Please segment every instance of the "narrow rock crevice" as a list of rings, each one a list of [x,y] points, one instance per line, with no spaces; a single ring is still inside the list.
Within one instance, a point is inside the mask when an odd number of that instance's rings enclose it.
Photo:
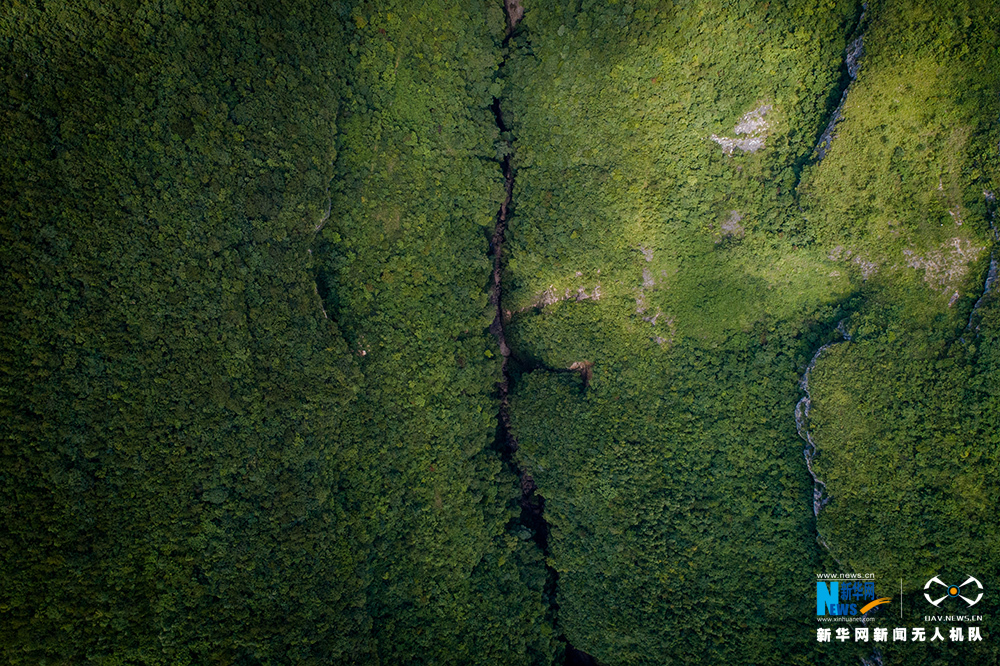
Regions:
[[[519,501],[521,509],[520,523],[531,531],[533,541],[547,560],[550,554],[548,544],[549,528],[544,516],[544,499],[536,494],[537,487],[531,475],[517,465],[515,458],[518,445],[511,428],[510,407],[510,394],[513,382],[511,370],[511,350],[506,340],[504,325],[503,297],[504,243],[507,224],[511,209],[514,181],[514,174],[511,158],[513,154],[513,141],[503,117],[500,98],[494,98],[491,108],[502,142],[498,152],[505,185],[505,194],[496,218],[495,226],[489,244],[489,249],[493,259],[493,267],[490,285],[490,302],[496,312],[488,331],[497,339],[501,355],[501,379],[497,387],[499,398],[497,437],[497,447],[507,465],[516,472],[520,480],[521,496]],[[558,573],[546,564],[548,572],[544,593],[550,609],[550,620],[554,626],[557,609],[555,590]],[[511,25],[504,43],[504,48],[516,21],[510,16]],[[506,57],[499,67],[501,72],[506,61]]]
[[[321,313],[324,319],[331,319],[328,310],[332,309],[332,296],[330,291],[326,272],[317,260],[317,256],[328,256],[324,253],[328,248],[320,235],[331,216],[333,198],[331,193],[332,179],[331,175],[324,192],[325,208],[319,219],[313,226],[311,234],[306,242],[307,266],[311,273],[313,283],[314,293]],[[315,246],[318,251],[318,255],[313,252]],[[331,162],[331,171],[335,163]]]
[[[543,593],[549,609],[547,619],[553,628],[557,628],[558,608],[557,595],[558,573],[548,562],[551,555],[549,544],[549,526],[545,518],[545,499],[536,493],[537,487],[532,475],[518,465],[515,456],[518,445],[511,428],[510,397],[515,376],[537,368],[525,368],[514,356],[506,338],[504,329],[505,319],[503,305],[503,273],[505,264],[504,245],[507,223],[511,213],[515,175],[512,160],[514,153],[514,141],[504,117],[500,98],[494,98],[491,107],[495,122],[501,136],[498,155],[505,185],[505,194],[496,218],[496,222],[489,244],[493,265],[490,287],[490,302],[496,312],[488,331],[497,339],[501,355],[501,379],[497,386],[499,400],[496,448],[506,463],[519,477],[521,492],[519,503],[521,508],[520,523],[531,531],[533,541],[546,560],[547,577]],[[565,664],[585,666],[599,663],[593,657],[569,644],[564,635],[559,635],[557,639],[565,645]],[[505,50],[523,13],[519,0],[505,0],[505,7],[508,17],[508,29],[502,45]],[[580,362],[565,370],[555,368],[554,372],[576,372],[580,374],[586,387],[590,382],[592,362]],[[498,76],[503,71],[507,56],[506,52],[498,68]]]
[[[823,159],[830,148],[835,135],[835,129],[842,116],[842,111],[847,99],[850,90],[857,78],[861,59],[864,53],[863,43],[867,16],[868,4],[864,3],[862,7],[862,11],[852,32],[852,36],[845,50],[845,58],[837,88],[840,92],[839,101],[830,116],[825,128],[819,139],[814,151],[815,161],[819,162]]]
[[[974,322],[980,309],[992,293],[998,278],[998,268],[997,244],[1000,240],[1000,235],[995,222],[996,212],[996,197],[991,191],[984,191],[984,196],[987,207],[987,218],[990,224],[994,248],[991,253],[989,268],[984,283],[981,295],[974,305],[965,330],[973,330],[977,335],[979,331],[978,322],[973,329]]]
[[[309,241],[310,247],[307,248],[307,254],[309,258],[307,265],[312,267],[312,276],[314,292],[324,319],[330,319],[326,307],[329,297],[328,290],[324,288],[321,293],[320,284],[321,278],[319,269],[314,265],[314,261],[312,245],[330,217],[332,206],[332,199],[330,193],[330,187],[328,183],[326,190],[326,198],[327,202],[326,209],[318,222],[314,225],[313,234]]]
[[[867,658],[861,658],[861,666],[884,666],[881,650],[876,647]]]
[[[838,323],[836,330],[842,339],[824,344],[814,353],[799,382],[800,387],[805,394],[795,405],[794,415],[797,432],[807,445],[803,452],[806,465],[813,482],[813,507],[814,515],[817,519],[821,510],[832,498],[828,493],[826,485],[814,471],[813,464],[818,452],[817,446],[808,428],[808,419],[811,406],[811,396],[809,386],[809,376],[822,354],[834,345],[850,341],[852,336],[847,332],[844,319]],[[817,542],[829,552],[830,548],[817,526]]]

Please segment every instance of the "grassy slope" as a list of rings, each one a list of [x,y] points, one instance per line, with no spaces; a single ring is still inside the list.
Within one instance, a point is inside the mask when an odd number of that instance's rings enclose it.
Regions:
[[[815,466],[834,499],[821,515],[820,528],[828,537],[834,554],[851,570],[874,570],[892,580],[902,579],[910,607],[920,615],[930,611],[919,590],[935,573],[947,580],[974,574],[984,581],[997,579],[1000,555],[997,551],[996,495],[991,486],[998,470],[996,379],[996,305],[990,298],[965,330],[973,303],[978,299],[991,245],[985,191],[995,191],[998,183],[997,72],[1000,66],[995,49],[1000,28],[992,7],[977,3],[956,4],[945,13],[920,4],[892,3],[882,9],[872,27],[869,53],[829,158],[813,171],[804,189],[810,217],[828,244],[841,243],[882,263],[884,276],[873,280],[863,309],[852,319],[855,341],[835,348],[817,364],[813,382],[813,429],[821,454]],[[969,648],[902,654],[907,663],[995,662],[997,648],[982,644],[970,655]],[[937,259],[932,267],[906,267],[903,251]],[[957,259],[954,247],[982,248],[967,269]],[[996,609],[988,597],[974,611],[992,615]]]
[[[798,394],[795,382],[812,351],[829,338],[815,325],[844,315],[831,306],[841,301],[870,314],[864,326],[881,331],[899,321],[956,336],[969,313],[988,244],[981,191],[985,184],[982,128],[996,117],[989,47],[992,28],[983,8],[934,14],[951,32],[934,73],[945,85],[931,86],[908,50],[923,52],[937,27],[915,27],[926,10],[908,5],[874,6],[861,77],[851,92],[833,149],[819,166],[810,163],[811,150],[839,93],[835,85],[850,18],[859,7],[804,3],[723,6],[705,3],[681,7],[608,5],[573,8],[528,7],[506,90],[512,114],[518,165],[509,272],[512,346],[529,367],[566,368],[575,361],[594,361],[594,381],[585,392],[576,377],[534,370],[516,386],[513,413],[522,461],[534,472],[552,528],[552,563],[559,572],[559,627],[574,645],[612,663],[659,663],[671,659],[765,663],[813,662],[811,575],[832,562],[810,548],[809,484],[791,417]],[[754,155],[723,156],[709,135],[732,136],[733,123],[763,102],[773,106],[765,149]],[[601,298],[537,306],[546,290],[557,297],[600,285]],[[821,364],[813,378],[820,436],[824,385],[832,380]],[[891,103],[885,86],[915,83],[908,104]],[[721,224],[736,209],[742,216],[743,236],[724,237]],[[902,177],[894,142],[903,143],[907,174],[921,170],[919,178]],[[864,429],[850,408],[830,418]],[[836,385],[853,397],[865,391],[848,380]],[[867,282],[858,255],[879,269]],[[916,269],[907,266],[905,250],[925,262]],[[907,539],[894,537],[886,549],[901,549]],[[799,197],[793,190],[800,167],[804,178]],[[877,521],[866,522],[873,536],[882,529]],[[915,125],[934,136],[915,139]],[[888,231],[890,219],[900,220],[900,232]],[[956,237],[964,257],[949,252]],[[975,488],[985,469],[966,480]],[[951,223],[950,206],[964,224]],[[947,307],[955,289],[961,300]]]
[[[817,557],[805,506],[808,489],[792,418],[798,369],[818,339],[813,323],[834,317],[829,305],[850,286],[820,253],[801,246],[809,240],[793,198],[796,164],[807,158],[820,131],[854,8],[727,7],[701,3],[688,6],[586,7],[578,11],[529,7],[508,82],[518,165],[509,267],[514,348],[527,362],[561,369],[580,359],[595,362],[594,382],[584,393],[575,377],[534,371],[516,386],[513,413],[523,461],[531,470],[547,503],[553,565],[559,572],[559,626],[573,645],[611,663],[719,663],[810,662],[808,598],[793,593]],[[725,155],[709,136],[729,134],[742,115],[764,103],[772,105],[766,148],[755,155]],[[599,282],[602,298],[530,308],[544,289],[592,291]],[[742,215],[743,236],[724,237],[721,226],[734,209]]]
[[[517,142],[517,216],[511,223],[510,297],[506,306],[514,312],[531,306],[546,289],[590,292],[597,283],[608,300],[634,301],[646,267],[657,285],[645,295],[651,312],[661,308],[686,334],[716,340],[728,330],[748,327],[763,313],[789,317],[848,289],[847,281],[831,277],[832,262],[799,246],[808,239],[792,195],[796,166],[812,151],[831,92],[836,85],[851,6],[812,12],[777,5],[722,8],[707,2],[681,8],[646,2],[631,13],[625,5],[580,10],[536,8],[525,15],[520,51],[511,63],[508,105]],[[725,155],[710,135],[731,136],[740,117],[762,105],[772,105],[766,149],[756,154]],[[736,211],[742,216],[743,237],[724,237],[722,225]],[[645,263],[639,247],[652,251],[652,261]]]

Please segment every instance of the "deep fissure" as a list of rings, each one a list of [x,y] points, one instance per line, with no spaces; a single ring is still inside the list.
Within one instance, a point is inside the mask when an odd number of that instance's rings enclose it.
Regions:
[[[811,405],[811,394],[809,386],[809,377],[823,353],[835,345],[851,341],[852,337],[846,327],[846,319],[842,319],[837,325],[835,330],[839,337],[824,344],[814,352],[799,381],[799,387],[805,395],[795,404],[794,417],[797,433],[806,444],[803,454],[807,469],[813,482],[813,509],[816,522],[816,540],[834,559],[839,565],[843,566],[837,558],[833,556],[829,544],[819,530],[818,519],[820,512],[832,499],[827,490],[826,483],[814,472],[813,463],[819,451],[810,431],[808,422]]]
[[[499,402],[496,445],[507,466],[517,474],[520,482],[520,524],[530,530],[533,541],[544,557],[547,575],[543,594],[548,606],[548,619],[553,628],[557,628],[558,608],[557,596],[558,572],[547,563],[550,556],[549,539],[549,527],[544,514],[545,499],[536,493],[537,487],[531,474],[518,465],[514,456],[519,446],[511,430],[510,397],[515,375],[509,364],[522,365],[513,354],[505,338],[502,282],[504,262],[503,249],[508,219],[511,213],[514,181],[515,176],[511,159],[514,153],[513,138],[503,116],[500,98],[494,97],[490,107],[497,127],[501,134],[502,147],[500,163],[505,185],[505,194],[496,218],[496,222],[489,244],[489,250],[493,258],[492,280],[490,287],[490,301],[496,312],[489,329],[497,340],[501,355],[501,380],[498,385]],[[557,637],[565,646],[565,665],[570,666],[591,666],[599,663],[592,656],[572,646],[563,633]],[[502,44],[505,54],[498,67],[498,77],[507,61],[506,50],[520,16],[519,5],[508,1],[505,6],[508,13],[509,27]],[[529,372],[535,368],[522,368]]]
[[[995,220],[997,215],[996,204],[996,197],[992,192],[984,191],[984,197],[987,209],[987,219],[990,225],[991,237],[994,246],[991,252],[989,266],[981,294],[974,305],[969,317],[966,329],[969,330],[973,329],[973,323],[980,309],[992,292],[1000,271],[998,266],[997,245],[1000,240],[1000,235]],[[978,323],[973,331],[978,335],[979,327]]]
[[[801,156],[794,161],[792,168],[795,175],[795,186],[792,190],[797,193],[806,165],[817,164],[824,159],[832,144],[837,126],[842,118],[842,111],[849,93],[858,75],[860,61],[864,54],[864,38],[867,27],[868,2],[862,5],[861,12],[857,16],[848,32],[848,39],[838,78],[827,99],[822,132],[818,131],[813,150]]]
[[[839,79],[828,104],[828,120],[823,131],[819,137],[814,152],[814,159],[817,163],[823,160],[835,137],[836,128],[842,117],[842,111],[850,91],[858,75],[860,61],[864,54],[864,38],[867,25],[867,18],[868,2],[862,4],[862,10],[850,33],[850,37],[844,53],[844,58]],[[804,163],[799,166],[799,174]],[[836,106],[831,104],[836,99]]]

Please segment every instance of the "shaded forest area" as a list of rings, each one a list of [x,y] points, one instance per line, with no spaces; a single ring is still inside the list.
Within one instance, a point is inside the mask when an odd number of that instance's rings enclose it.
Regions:
[[[1000,305],[984,287],[994,250],[1000,171],[1000,18],[991,2],[844,1],[527,3],[513,22],[500,1],[443,2],[11,1],[0,10],[0,434],[0,656],[10,664],[860,664],[995,664],[1000,657],[987,622],[982,643],[817,644],[814,583],[817,571],[874,571],[916,609],[924,580],[938,573],[975,574],[991,589],[1000,579],[997,478],[1000,471]],[[803,371],[840,323],[851,339],[827,348],[811,370],[809,428],[829,503],[813,515],[813,486],[794,418]],[[501,206],[500,305],[490,300]],[[989,593],[975,610],[994,618],[999,606]],[[499,311],[506,344],[489,329]],[[514,184],[506,207],[505,167]]]

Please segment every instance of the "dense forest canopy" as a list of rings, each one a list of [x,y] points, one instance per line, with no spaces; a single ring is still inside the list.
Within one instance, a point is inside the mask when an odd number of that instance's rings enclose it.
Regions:
[[[0,12],[0,655],[9,664],[995,664],[1000,568],[1000,306],[995,293],[1000,155],[1000,17],[994,3],[875,0],[520,2],[516,0],[343,1],[9,0]],[[960,627],[969,641],[818,641],[815,583],[822,572],[875,572],[878,594],[894,600],[871,614],[866,627],[932,626],[922,587],[932,576],[981,580],[981,642],[958,620],[936,622],[947,637]]]

